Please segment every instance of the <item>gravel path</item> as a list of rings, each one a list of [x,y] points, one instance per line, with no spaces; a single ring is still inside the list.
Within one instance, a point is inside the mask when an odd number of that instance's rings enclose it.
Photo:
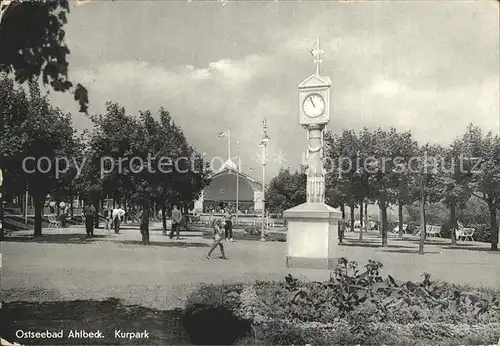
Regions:
[[[202,237],[198,233],[188,236],[183,235],[181,240],[170,240],[158,231],[152,231],[150,247],[140,245],[140,232],[136,229],[124,229],[120,235],[109,234],[102,230],[96,230],[97,237],[90,240],[84,237],[83,228],[74,227],[62,230],[44,230],[44,236],[39,240],[23,238],[22,232],[2,244],[3,262],[1,288],[1,301],[44,301],[61,300],[119,298],[128,304],[135,304],[164,310],[182,306],[189,291],[201,283],[213,283],[261,280],[282,280],[290,271],[285,268],[285,257],[286,243],[275,242],[241,241],[226,244],[229,261],[217,259],[218,249],[213,260],[206,260],[205,256],[211,241]],[[375,246],[381,242],[373,235],[368,237],[364,246],[342,246],[339,254],[364,265],[369,259],[381,260],[384,265],[383,276],[390,274],[400,280],[420,280],[421,273],[428,272],[440,279],[446,281],[477,286],[500,287],[500,254],[479,250],[488,248],[488,244],[469,244],[466,249],[446,249],[446,240],[436,241],[436,245],[426,245],[427,254],[423,257],[413,253],[419,245],[416,241],[390,239],[391,248],[382,249]],[[292,274],[314,280],[328,278],[328,272],[292,270]]]

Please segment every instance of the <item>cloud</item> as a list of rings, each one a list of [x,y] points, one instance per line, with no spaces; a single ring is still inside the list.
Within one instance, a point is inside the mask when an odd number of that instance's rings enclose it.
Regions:
[[[297,85],[316,70],[310,52],[315,46],[317,37],[321,37],[321,47],[325,52],[321,72],[332,79],[330,129],[336,133],[348,128],[356,129],[394,126],[402,130],[411,129],[417,140],[447,143],[463,132],[469,121],[498,132],[499,66],[498,12],[492,13],[490,4],[472,3],[365,2],[361,3],[315,2],[304,4],[255,3],[233,3],[223,8],[211,4],[142,3],[140,13],[134,4],[96,4],[78,7],[82,14],[73,13],[68,34],[78,46],[70,68],[72,78],[86,85],[90,91],[91,112],[103,112],[105,101],[113,100],[123,104],[131,114],[144,109],[157,110],[161,105],[170,111],[191,142],[210,155],[227,152],[226,141],[213,141],[217,133],[229,127],[234,139],[239,138],[242,157],[252,158],[262,135],[261,120],[267,118],[271,139],[270,152],[285,151],[291,165],[298,164],[306,139],[305,131],[298,125]],[[76,106],[70,98],[52,94],[55,103],[75,113]],[[87,124],[79,115],[75,114],[76,124]],[[143,18],[155,24],[145,28]],[[278,169],[270,163],[270,174]],[[88,23],[88,18],[97,18],[94,23]],[[111,24],[111,18],[122,24]]]
[[[381,96],[392,98],[402,94],[408,91],[408,89],[406,86],[402,85],[397,82],[385,79],[380,79],[375,82],[370,86],[369,91],[372,95]]]

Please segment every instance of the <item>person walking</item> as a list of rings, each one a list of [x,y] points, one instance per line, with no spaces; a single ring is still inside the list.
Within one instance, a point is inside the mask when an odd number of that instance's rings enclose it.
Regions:
[[[338,238],[339,244],[342,244],[343,242],[344,234],[346,226],[346,222],[343,216],[338,222]]]
[[[172,224],[170,234],[168,238],[173,239],[174,234],[177,233],[177,235],[176,239],[180,239],[180,226],[182,219],[182,215],[180,211],[177,206],[178,205],[174,205],[172,212]]]
[[[87,207],[84,208],[85,224],[87,237],[90,237],[94,235],[93,233],[94,229],[94,219],[96,211],[96,210],[93,205],[89,203]]]
[[[226,242],[230,241],[232,242],[233,241],[232,226],[232,216],[228,209],[226,209],[226,211],[224,214],[224,219],[225,223],[224,226],[225,234],[225,238]]]
[[[112,215],[115,233],[116,234],[118,234],[120,230],[121,218],[125,215],[125,211],[121,208],[121,206],[116,207],[118,208],[113,209]]]
[[[220,249],[222,255],[222,259],[227,259],[222,242],[224,238],[223,237],[223,233],[222,228],[223,222],[222,218],[217,217],[214,221],[213,226],[213,233],[214,231],[213,237],[214,241],[206,257],[208,259],[210,259],[212,253],[218,245]]]
[[[106,205],[103,211],[103,212],[105,219],[105,227],[109,234],[110,232],[111,234],[112,222],[112,210],[110,206],[108,205]]]

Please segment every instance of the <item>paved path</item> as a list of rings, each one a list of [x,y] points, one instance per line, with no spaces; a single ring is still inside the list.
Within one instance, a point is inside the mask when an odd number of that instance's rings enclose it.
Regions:
[[[195,233],[189,236],[183,235],[181,240],[170,240],[158,231],[152,231],[150,246],[140,246],[140,232],[136,229],[124,229],[120,235],[110,234],[103,230],[96,230],[97,237],[90,240],[84,237],[84,228],[73,227],[61,230],[44,230],[44,236],[39,240],[25,239],[22,232],[17,232],[11,240],[1,243],[3,256],[1,291],[3,301],[29,300],[34,301],[88,299],[103,299],[111,296],[123,299],[126,303],[166,309],[182,305],[188,292],[199,283],[213,283],[261,280],[281,280],[289,273],[284,262],[286,243],[250,241],[240,241],[226,244],[229,261],[216,259],[219,254],[217,249],[213,260],[204,259],[211,241]],[[415,253],[418,247],[418,241],[390,239],[388,249],[379,248],[380,240],[371,234],[361,246],[353,240],[341,247],[339,255],[359,262],[362,266],[370,259],[382,261],[384,265],[383,276],[390,274],[401,280],[420,280],[420,275],[425,272],[445,281],[478,286],[500,287],[500,252],[492,253],[485,251],[490,245],[477,243],[467,245],[467,249],[446,249],[446,240],[437,240],[435,245],[426,245],[427,254],[421,257]],[[328,272],[318,271],[291,271],[295,275],[315,280],[328,277]]]

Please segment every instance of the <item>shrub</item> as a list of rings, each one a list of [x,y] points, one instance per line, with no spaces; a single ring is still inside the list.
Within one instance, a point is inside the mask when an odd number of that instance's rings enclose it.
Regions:
[[[247,226],[244,230],[242,236],[243,239],[248,239],[252,240],[254,239],[256,240],[261,238],[261,234],[262,230],[260,226]],[[265,235],[266,240],[271,241],[286,242],[286,234],[281,233],[277,232],[271,232],[267,231],[266,230]]]
[[[255,225],[245,226],[243,234],[253,236],[258,236],[260,237],[262,229],[261,228],[261,227]]]
[[[486,224],[471,224],[464,227],[466,227],[475,229],[474,235],[473,237],[476,241],[490,243],[491,241],[491,232],[490,225]]]
[[[235,330],[225,340],[217,339],[202,329],[192,329],[188,334],[204,332],[205,337],[191,340],[219,344],[237,339],[243,344],[393,344],[403,345],[426,344],[437,341],[446,344],[453,344],[463,339],[473,343],[490,343],[500,336],[500,290],[474,289],[433,280],[429,274],[424,274],[421,282],[400,282],[389,276],[385,280],[380,276],[381,262],[369,261],[362,272],[356,263],[343,258],[327,282],[303,282],[289,275],[283,281],[265,282],[261,281],[250,285],[205,286],[190,297],[188,307],[191,312],[204,311],[195,323],[200,328],[225,320]]]
[[[240,296],[243,289],[243,284],[234,284],[226,285],[204,285],[189,295],[183,317],[183,326],[190,340],[194,344],[232,344],[241,338],[243,338],[249,334],[251,330],[251,322],[240,317],[235,314],[241,305]]]

